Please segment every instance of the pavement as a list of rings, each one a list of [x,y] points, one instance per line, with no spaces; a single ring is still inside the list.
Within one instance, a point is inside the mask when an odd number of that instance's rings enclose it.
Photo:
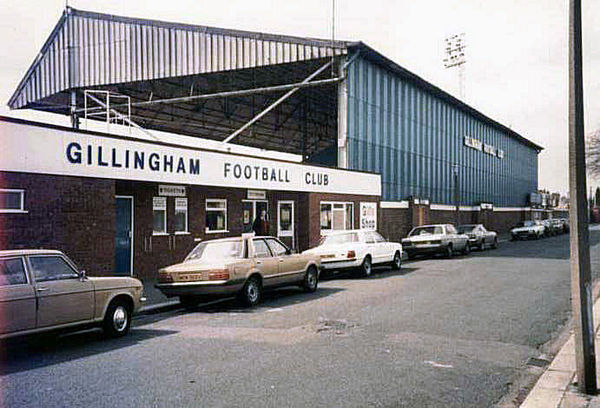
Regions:
[[[569,338],[556,355],[547,369],[539,379],[525,400],[519,407],[524,408],[600,408],[600,396],[590,396],[579,393],[577,387],[577,379],[575,363],[574,335],[571,329]],[[600,356],[600,298],[597,298],[593,307],[595,335],[595,356]],[[600,366],[597,360],[596,365],[596,376],[600,379]],[[591,231],[600,231],[600,225],[595,225],[590,228]]]

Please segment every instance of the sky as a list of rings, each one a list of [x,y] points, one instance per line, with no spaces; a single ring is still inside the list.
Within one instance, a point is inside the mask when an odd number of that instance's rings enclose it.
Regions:
[[[467,62],[465,66],[465,101],[473,107],[545,148],[539,156],[539,188],[565,193],[568,189],[568,0],[335,0],[335,38],[346,40],[361,40],[400,65],[459,98],[458,74],[456,70],[443,68],[445,37],[465,32]],[[127,16],[236,29],[330,39],[332,35],[332,0],[160,0],[67,0],[70,6],[79,9]],[[5,105],[59,18],[65,6],[65,0],[8,0],[0,10],[0,115],[5,115],[68,124],[67,117],[23,111],[12,111]],[[600,72],[600,25],[595,24],[600,16],[600,0],[583,0],[584,101],[586,134],[600,128],[600,81],[595,75]],[[588,187],[600,185],[600,180],[588,180]]]

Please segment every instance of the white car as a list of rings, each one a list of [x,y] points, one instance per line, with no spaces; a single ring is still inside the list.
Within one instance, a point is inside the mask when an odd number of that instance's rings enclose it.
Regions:
[[[535,220],[537,221],[524,221],[517,224],[511,231],[511,239],[516,240],[529,238],[533,238],[538,239],[544,236],[546,229],[544,225],[541,221]]]
[[[452,224],[436,224],[434,225],[426,225],[413,228],[409,233],[407,238],[402,239],[402,244],[406,252],[409,259],[411,259],[418,255],[425,255],[440,254],[444,255],[448,258],[452,257],[457,250],[466,255],[470,253],[469,239],[467,235],[459,233]]]
[[[358,230],[345,230],[331,233],[323,237],[319,245],[303,253],[318,254],[321,260],[321,267],[322,271],[328,271],[358,268],[363,276],[368,278],[372,273],[372,266],[376,264],[386,264],[397,270],[401,268],[402,248],[401,243],[388,242],[378,233],[374,231]]]

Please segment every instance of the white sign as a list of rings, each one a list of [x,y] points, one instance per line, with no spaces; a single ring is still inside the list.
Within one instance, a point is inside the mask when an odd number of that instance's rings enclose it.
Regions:
[[[262,190],[248,190],[247,195],[247,199],[256,200],[265,200],[266,198],[266,191]]]
[[[469,147],[473,148],[477,150],[483,150],[483,144],[480,140],[467,136],[465,136],[464,140],[464,144]]]
[[[181,197],[186,196],[186,190],[185,186],[160,185],[158,186],[159,196],[170,196]]]
[[[166,210],[167,202],[167,198],[165,197],[153,197],[153,210],[158,210],[156,211],[162,210]]]
[[[117,137],[98,136],[64,129],[57,129],[28,124],[2,122],[2,136],[0,140],[0,171],[7,171],[157,182],[166,183],[259,189],[370,195],[381,196],[381,175],[329,168],[196,149],[170,146],[156,142],[135,141]]]
[[[505,157],[505,152],[501,149],[496,148],[495,146],[484,143],[479,140],[469,136],[464,136],[464,144],[468,147],[472,148],[502,159]]]
[[[360,229],[367,230],[377,230],[377,203],[373,202],[360,202]]]
[[[483,210],[487,209],[488,210],[492,210],[493,208],[493,204],[489,203],[481,203],[480,206],[481,209]]]
[[[187,211],[187,198],[183,198],[177,197],[175,199],[175,211]]]

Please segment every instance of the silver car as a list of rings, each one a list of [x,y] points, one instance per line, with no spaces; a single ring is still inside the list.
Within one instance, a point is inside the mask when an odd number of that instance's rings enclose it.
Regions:
[[[442,254],[449,258],[453,256],[457,251],[466,254],[470,253],[470,248],[468,244],[468,236],[464,234],[460,234],[452,224],[437,224],[435,225],[426,225],[413,228],[408,235],[408,237],[402,240],[402,245],[404,252],[406,252],[409,259],[413,258],[417,255],[421,255]]]
[[[487,245],[493,249],[497,248],[498,242],[497,233],[493,231],[489,231],[481,224],[466,224],[464,225],[460,225],[457,229],[459,233],[468,235],[469,241],[469,245],[471,248],[477,248],[480,250],[484,250]]]

